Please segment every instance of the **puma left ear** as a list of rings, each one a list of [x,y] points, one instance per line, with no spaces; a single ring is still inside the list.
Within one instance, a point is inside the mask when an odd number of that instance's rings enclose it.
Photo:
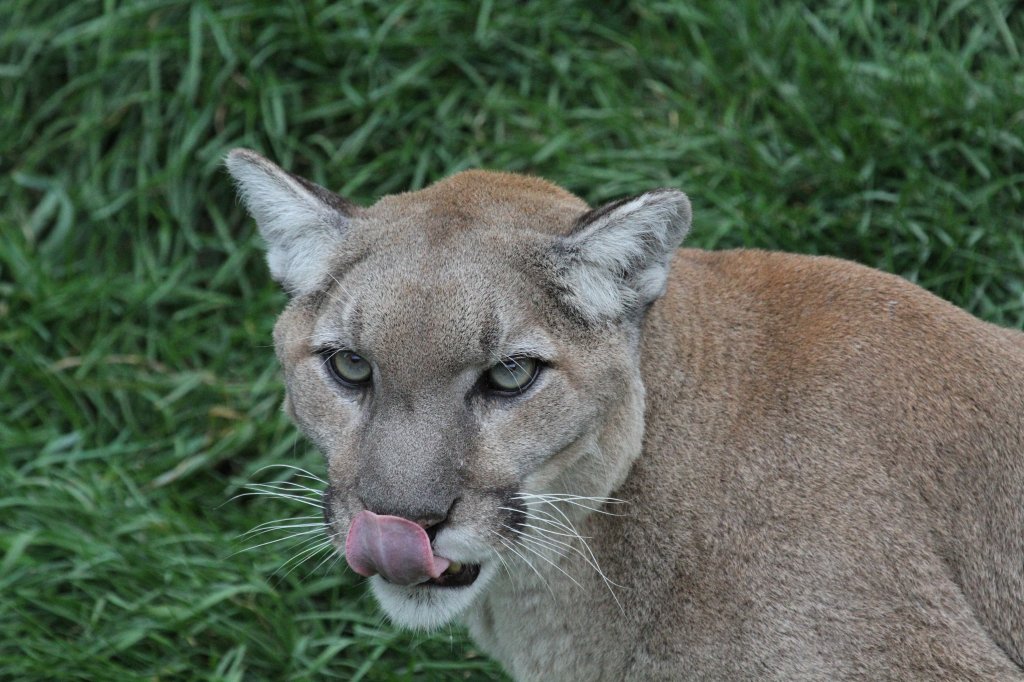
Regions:
[[[691,222],[691,206],[686,194],[674,189],[658,189],[637,196],[619,200],[589,211],[578,218],[569,234],[561,238],[560,249],[567,261],[560,278],[572,305],[591,321],[606,318],[614,319],[643,309],[664,294],[671,256],[689,230]]]
[[[313,183],[285,171],[267,159],[247,149],[235,149],[228,154],[225,163],[236,184],[243,203],[256,221],[267,246],[267,259],[272,276],[293,296],[313,292],[326,275],[330,258],[346,232],[351,219],[360,212],[359,208],[337,195]]]

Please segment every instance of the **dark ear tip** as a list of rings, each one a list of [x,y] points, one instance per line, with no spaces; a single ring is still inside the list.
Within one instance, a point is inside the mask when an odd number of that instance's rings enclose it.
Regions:
[[[648,204],[653,203],[663,206],[671,206],[677,219],[673,222],[684,231],[689,229],[692,219],[692,209],[690,201],[687,195],[679,189],[667,187],[660,187],[638,194],[622,198],[605,204],[589,210],[577,218],[568,234],[576,233],[591,223],[610,214],[629,204],[640,201]]]
[[[245,148],[238,147],[230,150],[226,155],[223,162],[229,167],[243,163],[265,163],[268,161],[255,151]]]
[[[666,187],[660,187],[649,191],[647,194],[664,196],[683,204],[689,205],[689,199],[686,193],[676,188]]]
[[[649,191],[647,194],[657,195],[673,203],[679,219],[688,227],[692,221],[692,206],[689,198],[687,194],[679,189],[663,187]]]

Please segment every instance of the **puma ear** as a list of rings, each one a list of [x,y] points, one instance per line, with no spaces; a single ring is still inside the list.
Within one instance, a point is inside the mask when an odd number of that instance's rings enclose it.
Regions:
[[[658,189],[640,195],[619,200],[589,211],[578,218],[569,234],[561,238],[559,246],[565,260],[560,276],[571,303],[589,320],[621,317],[629,313],[641,310],[664,294],[670,260],[675,250],[689,230],[691,222],[691,206],[686,194],[674,189]]]
[[[301,295],[315,290],[325,276],[333,249],[340,242],[352,219],[361,210],[339,196],[315,184],[285,171],[267,159],[248,149],[234,149],[227,155],[225,163],[236,184],[240,196],[248,211],[255,220],[267,247],[267,258],[271,274],[291,295]]]

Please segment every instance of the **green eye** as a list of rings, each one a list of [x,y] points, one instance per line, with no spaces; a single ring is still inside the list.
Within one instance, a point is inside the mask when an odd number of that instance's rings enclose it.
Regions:
[[[485,375],[490,388],[495,391],[502,392],[521,392],[531,385],[538,373],[539,367],[538,359],[520,356],[507,358],[492,366]]]
[[[345,384],[360,385],[367,383],[372,375],[372,370],[368,361],[361,356],[351,351],[338,351],[329,356],[329,362],[336,377]]]

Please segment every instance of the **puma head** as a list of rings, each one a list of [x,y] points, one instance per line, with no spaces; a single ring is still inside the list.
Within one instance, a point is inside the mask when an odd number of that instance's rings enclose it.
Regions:
[[[226,164],[266,244],[270,273],[292,297],[274,330],[276,351],[284,370],[289,415],[326,457],[329,484],[323,499],[328,534],[355,570],[367,576],[384,610],[400,625],[429,628],[448,622],[488,588],[506,557],[516,550],[516,527],[549,513],[535,505],[544,495],[606,497],[622,482],[642,446],[644,401],[638,354],[639,327],[647,307],[664,293],[669,259],[691,225],[688,197],[676,190],[659,189],[593,209],[573,194],[534,177],[476,170],[459,173],[420,191],[384,197],[365,208],[284,170],[250,150],[230,152]]]

